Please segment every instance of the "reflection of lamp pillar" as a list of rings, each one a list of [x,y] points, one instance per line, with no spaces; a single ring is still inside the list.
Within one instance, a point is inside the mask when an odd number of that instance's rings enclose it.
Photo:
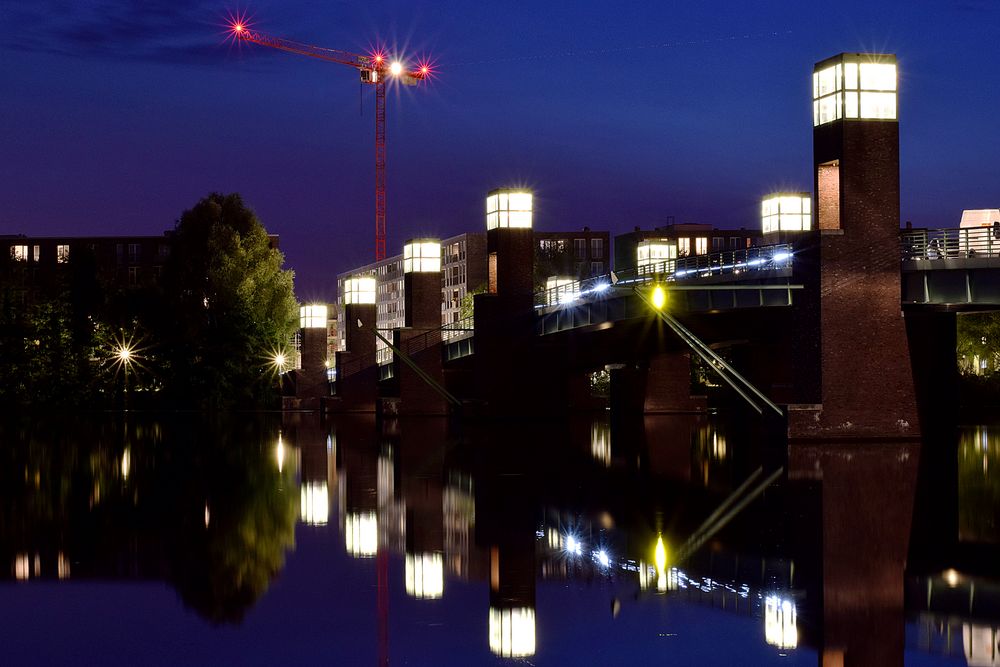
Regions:
[[[441,316],[442,294],[440,241],[434,239],[413,239],[404,244],[403,270],[404,292],[404,328],[394,331],[394,344],[429,377],[440,385],[444,385],[441,345]],[[394,373],[398,383],[400,399],[397,410],[400,415],[443,415],[448,413],[448,405],[444,398],[407,364],[397,358],[394,362]]]
[[[326,376],[327,358],[327,305],[306,305],[300,307],[301,367],[297,372],[296,387],[296,397],[301,398],[317,398],[328,393]]]
[[[526,657],[534,654],[536,641],[535,618],[535,584],[534,539],[522,539],[518,545],[507,544],[492,547],[490,557],[490,569],[489,645],[492,652],[501,657]],[[530,538],[534,536],[526,533]]]
[[[896,58],[890,55],[845,53],[816,64],[813,75],[814,151],[817,224],[820,233],[818,258],[805,251],[795,258],[797,266],[819,265],[818,275],[801,275],[807,290],[803,320],[812,320],[811,340],[819,339],[819,349],[810,351],[811,363],[799,363],[810,378],[803,383],[805,402],[820,404],[806,411],[792,410],[789,421],[790,436],[899,436],[919,434],[913,381],[900,303],[899,242],[899,141]]]

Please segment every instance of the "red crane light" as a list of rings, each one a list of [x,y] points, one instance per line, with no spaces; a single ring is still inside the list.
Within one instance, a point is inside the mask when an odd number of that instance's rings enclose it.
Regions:
[[[392,78],[405,85],[413,85],[426,78],[431,69],[426,64],[419,70],[409,70],[399,61],[387,62],[386,54],[380,49],[365,56],[333,49],[300,43],[251,30],[244,16],[230,16],[230,30],[234,39],[293,53],[353,67],[360,72],[362,82],[376,87],[375,135],[376,161],[376,188],[375,250],[376,262],[386,257],[385,124],[386,100],[385,90],[386,80]]]

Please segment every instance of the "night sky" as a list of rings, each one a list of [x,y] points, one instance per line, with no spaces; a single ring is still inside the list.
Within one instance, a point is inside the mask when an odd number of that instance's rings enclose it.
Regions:
[[[409,57],[430,56],[436,63],[436,79],[425,88],[390,89],[388,116],[388,252],[398,252],[405,238],[484,229],[484,193],[495,186],[526,185],[536,189],[536,229],[592,228],[617,232],[664,223],[667,217],[728,227],[757,226],[759,196],[776,188],[812,189],[810,75],[814,62],[843,51],[888,51],[899,54],[903,217],[920,226],[957,226],[962,208],[1000,207],[1000,2],[986,0],[686,2],[387,2],[381,3],[260,0],[237,6],[222,0],[74,1],[3,0],[0,17],[0,234],[157,234],[172,227],[181,212],[210,191],[239,191],[281,241],[301,299],[334,298],[336,273],[373,258],[374,97],[346,67],[225,41],[226,15],[246,9],[258,30],[300,41],[364,53],[378,43]]]

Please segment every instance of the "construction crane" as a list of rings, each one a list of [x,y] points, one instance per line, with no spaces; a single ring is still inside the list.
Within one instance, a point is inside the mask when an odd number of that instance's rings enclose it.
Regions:
[[[414,70],[399,60],[390,58],[380,50],[368,55],[361,55],[333,49],[304,44],[265,34],[250,28],[243,19],[230,21],[229,29],[234,39],[355,68],[360,74],[361,83],[375,86],[376,99],[375,122],[375,261],[385,259],[386,252],[386,86],[389,81],[396,81],[404,85],[413,86],[429,78],[432,68],[426,63],[421,63]]]

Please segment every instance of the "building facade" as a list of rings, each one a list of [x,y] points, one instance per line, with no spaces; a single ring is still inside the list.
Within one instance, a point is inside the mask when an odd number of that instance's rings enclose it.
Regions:
[[[174,232],[168,231],[159,236],[38,237],[23,235],[0,236],[0,286],[9,289],[13,303],[22,304],[36,300],[48,290],[57,288],[70,278],[71,267],[76,267],[88,274],[92,274],[105,289],[134,289],[154,286],[159,282],[164,265],[171,253]],[[271,247],[277,249],[279,245],[278,235],[268,235]]]
[[[442,290],[441,325],[457,322],[461,317],[462,303],[468,293],[486,285],[486,246],[484,233],[478,232],[454,236],[441,240]],[[359,275],[371,275],[377,278],[376,305],[376,325],[382,332],[405,326],[405,296],[403,274],[403,254],[398,254],[380,261],[372,263],[338,274],[337,279],[338,309],[337,332],[338,350],[345,350],[343,312],[344,280]],[[388,350],[380,345],[379,352],[381,357],[389,358]]]
[[[681,223],[667,225],[648,230],[643,230],[637,227],[631,232],[615,236],[614,268],[619,271],[635,268],[637,264],[637,251],[640,243],[644,241],[659,240],[669,241],[676,245],[676,254],[678,258],[715,253],[751,247],[761,235],[760,230],[734,229],[719,229],[707,224]]]

